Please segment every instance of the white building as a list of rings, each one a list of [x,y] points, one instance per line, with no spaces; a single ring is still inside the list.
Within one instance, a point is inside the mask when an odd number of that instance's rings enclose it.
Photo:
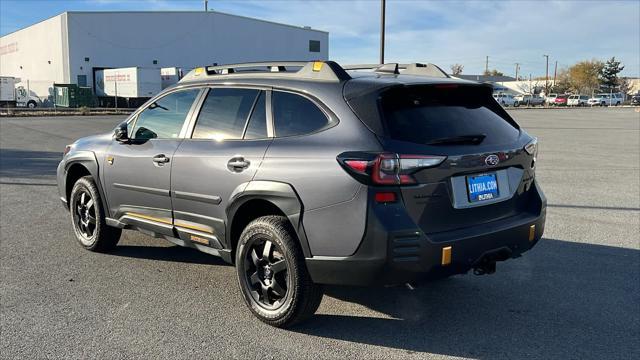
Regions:
[[[216,63],[221,64],[256,61],[291,60],[328,60],[328,33],[306,27],[293,26],[212,11],[206,12],[153,12],[66,12],[4,36],[0,37],[0,75],[19,77],[22,81],[22,85],[29,88],[32,94],[45,99],[51,92],[53,83],[73,83],[83,86],[94,87],[94,71],[106,68],[133,67],[177,67],[187,70],[195,67]]]

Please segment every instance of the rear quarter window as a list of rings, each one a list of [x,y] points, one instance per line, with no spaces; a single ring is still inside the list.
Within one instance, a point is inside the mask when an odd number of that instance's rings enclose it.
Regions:
[[[272,102],[274,129],[276,137],[283,137],[308,134],[319,131],[334,125],[334,122],[327,117],[324,112],[319,109],[317,105],[310,100],[303,96],[291,93],[279,91],[273,91],[272,96]]]
[[[380,99],[380,106],[385,127],[388,136],[396,140],[422,144],[428,144],[437,140],[454,137],[473,135],[485,135],[482,145],[513,143],[519,135],[519,130],[517,126],[491,97],[487,90],[483,88],[464,86],[439,88],[431,86],[407,87],[391,89],[383,93]]]

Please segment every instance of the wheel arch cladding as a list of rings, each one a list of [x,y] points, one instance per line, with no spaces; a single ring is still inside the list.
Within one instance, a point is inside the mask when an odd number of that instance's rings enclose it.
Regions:
[[[98,164],[95,154],[89,151],[80,151],[73,154],[66,160],[65,167],[66,171],[65,184],[66,199],[70,201],[70,195],[74,185],[78,179],[84,176],[90,176],[92,177],[100,195],[103,212],[107,217],[109,213],[107,205],[106,197],[99,177]]]
[[[234,191],[227,207],[227,232],[228,236],[227,241],[228,248],[234,251],[244,227],[255,218],[267,215],[279,215],[287,217],[295,231],[305,257],[311,256],[306,236],[301,222],[303,210],[303,206],[297,194],[291,185],[286,183],[270,181],[251,181],[238,187],[243,190]]]

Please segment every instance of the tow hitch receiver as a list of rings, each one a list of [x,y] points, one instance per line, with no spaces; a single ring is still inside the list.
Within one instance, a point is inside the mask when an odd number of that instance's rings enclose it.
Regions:
[[[511,257],[512,251],[508,248],[502,248],[484,254],[473,266],[473,271],[474,275],[480,275],[491,274],[495,273],[496,269],[496,261],[503,261],[508,259]]]

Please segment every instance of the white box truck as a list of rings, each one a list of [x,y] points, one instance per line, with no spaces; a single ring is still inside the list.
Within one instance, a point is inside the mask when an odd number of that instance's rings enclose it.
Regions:
[[[170,67],[168,68],[161,68],[161,81],[162,89],[166,89],[168,87],[176,84],[180,80],[182,76],[181,69],[174,67]]]
[[[117,98],[122,98],[126,100],[126,107],[137,107],[162,90],[162,82],[159,68],[128,67],[130,68],[124,68],[106,69],[99,71],[95,71],[97,76],[102,71],[102,79],[96,79],[96,95],[102,98],[100,104],[104,103],[102,100],[111,98],[113,102]],[[119,100],[118,105],[122,106]]]
[[[0,107],[12,107],[10,108],[16,107],[15,84],[15,78],[2,76],[0,79]]]
[[[40,99],[30,95],[28,89],[24,88],[24,86],[18,86],[16,89],[16,84],[21,82],[20,78],[1,76],[0,79],[0,107],[23,107],[36,108],[40,103]]]

